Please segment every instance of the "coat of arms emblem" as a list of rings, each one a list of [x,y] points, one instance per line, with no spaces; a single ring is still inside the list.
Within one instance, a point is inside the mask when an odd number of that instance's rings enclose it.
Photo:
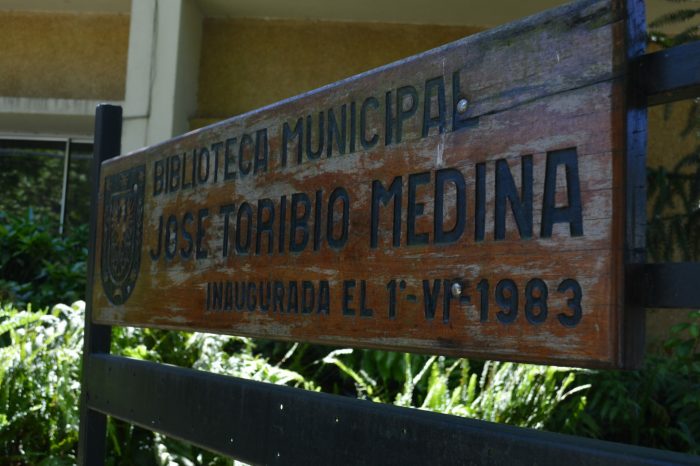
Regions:
[[[141,165],[114,175],[107,176],[105,182],[101,261],[101,276],[103,288],[108,299],[113,305],[123,304],[132,293],[139,273],[143,225],[143,216],[145,185],[145,165]]]

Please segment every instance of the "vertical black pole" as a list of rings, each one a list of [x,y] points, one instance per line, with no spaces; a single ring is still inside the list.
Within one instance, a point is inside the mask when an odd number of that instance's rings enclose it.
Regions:
[[[119,155],[122,123],[122,108],[114,105],[100,104],[96,110],[94,152],[92,164],[92,182],[88,256],[83,358],[82,387],[80,403],[80,428],[78,454],[78,465],[103,465],[105,460],[106,428],[106,415],[89,408],[90,392],[90,355],[97,353],[110,353],[111,327],[92,323],[92,298],[94,281],[96,234],[101,162]]]
[[[624,254],[626,266],[625,281],[625,302],[622,325],[623,341],[621,342],[624,366],[630,368],[639,367],[643,361],[645,325],[645,311],[641,303],[642,270],[646,259],[645,231],[646,227],[646,156],[647,134],[647,103],[645,94],[638,76],[639,58],[645,53],[646,43],[646,23],[644,0],[626,0],[626,51],[628,64],[626,106],[625,202],[626,217],[625,222],[625,249]]]

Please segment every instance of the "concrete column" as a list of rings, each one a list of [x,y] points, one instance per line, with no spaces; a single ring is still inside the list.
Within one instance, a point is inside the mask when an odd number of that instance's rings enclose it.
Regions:
[[[122,143],[122,152],[126,153],[147,145],[151,145],[185,132],[189,129],[189,117],[196,111],[199,61],[201,43],[202,15],[195,0],[139,0],[132,2],[131,21]]]

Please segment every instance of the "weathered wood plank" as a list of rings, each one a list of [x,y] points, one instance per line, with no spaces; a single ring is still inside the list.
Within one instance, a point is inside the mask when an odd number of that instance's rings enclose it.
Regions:
[[[626,111],[625,12],[619,1],[581,1],[489,31],[104,163],[101,189],[98,267],[102,280],[93,297],[96,323],[202,330],[291,340],[563,364],[616,367],[624,365],[622,325],[625,206],[624,166]]]

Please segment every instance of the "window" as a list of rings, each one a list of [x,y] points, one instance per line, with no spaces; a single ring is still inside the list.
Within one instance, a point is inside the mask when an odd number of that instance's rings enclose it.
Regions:
[[[30,208],[36,215],[43,216],[56,224],[59,234],[76,225],[87,224],[89,220],[92,151],[93,147],[92,141],[81,139],[39,138],[0,138],[0,184],[4,193],[0,198],[0,211],[13,216],[26,215]]]

